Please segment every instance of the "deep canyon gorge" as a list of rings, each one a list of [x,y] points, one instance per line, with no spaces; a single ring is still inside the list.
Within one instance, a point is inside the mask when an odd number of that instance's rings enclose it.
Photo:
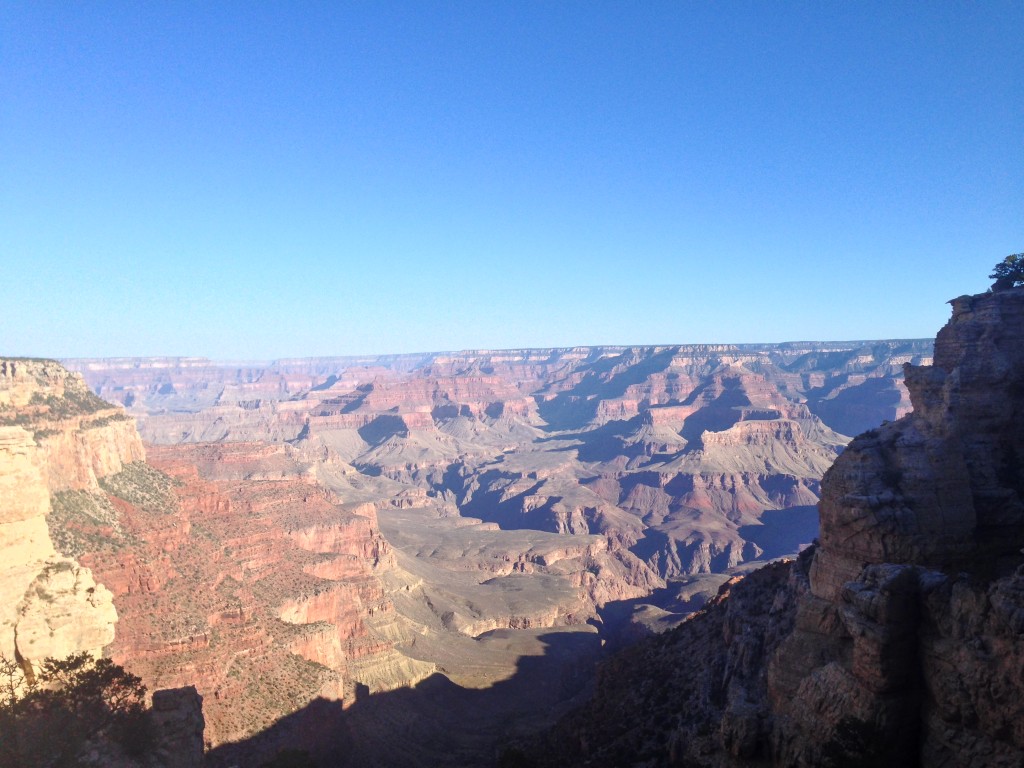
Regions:
[[[626,647],[624,661],[702,628],[722,605],[745,605],[739,585],[772,583],[757,594],[789,618],[769,631],[747,617],[706,642],[725,655],[751,627],[776,639],[760,642],[748,665],[780,648],[798,658],[787,633],[837,624],[834,602],[866,562],[889,563],[890,544],[847,551],[860,529],[822,528],[821,545],[792,560],[818,537],[818,501],[825,515],[856,491],[822,490],[822,474],[866,454],[843,450],[852,436],[892,421],[876,435],[890,435],[912,410],[903,364],[910,364],[912,393],[933,364],[930,340],[754,345],[565,348],[221,363],[198,358],[77,359],[54,362],[5,358],[0,369],[0,474],[5,500],[0,538],[5,553],[2,651],[26,665],[79,650],[104,652],[155,690],[195,686],[202,698],[208,765],[258,765],[286,748],[300,748],[324,765],[479,765],[536,748],[537,733],[588,700],[597,660]],[[931,470],[932,457],[909,466],[889,438],[875,437],[888,464],[847,473],[853,485],[873,472],[882,485],[899,475],[904,499],[925,493],[965,503],[966,469]],[[750,706],[717,705],[728,759],[820,760],[818,752],[770,747],[763,701],[750,693]],[[590,715],[599,736],[570,719],[554,730],[592,748],[550,748],[563,761],[615,765],[623,755],[595,746],[618,728]],[[654,764],[700,764],[716,751],[676,722],[674,742],[630,745]],[[944,418],[934,396],[926,402],[936,425]],[[606,671],[596,690],[619,692]],[[881,486],[867,495],[898,507]],[[918,394],[913,417],[920,424],[927,410]]]

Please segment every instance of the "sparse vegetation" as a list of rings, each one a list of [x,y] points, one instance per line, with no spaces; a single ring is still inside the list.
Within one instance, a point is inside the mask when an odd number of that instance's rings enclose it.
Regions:
[[[64,390],[63,396],[52,394],[34,393],[30,400],[30,405],[37,406],[45,406],[47,418],[60,419],[89,414],[110,409],[114,407],[84,387],[69,387]]]
[[[82,490],[76,491],[55,492],[51,497],[51,511],[47,516],[47,522],[55,548],[66,557],[76,557],[86,552],[94,552],[112,549],[117,550],[133,539],[122,529],[117,512],[104,494]]]
[[[46,581],[53,575],[59,573],[71,571],[75,565],[70,561],[62,560],[57,562],[48,564],[44,567],[42,575]],[[35,593],[38,599],[47,603],[52,603],[56,600],[56,596],[43,587],[42,584],[37,582],[34,587]]]
[[[223,713],[226,727],[254,733],[268,728],[282,713],[293,712],[303,707],[319,695],[324,685],[337,682],[337,673],[326,667],[293,654],[289,653],[275,657],[273,664],[268,664],[266,659],[250,657],[237,657],[232,669],[237,671],[236,682],[243,683],[235,691],[236,698],[230,711]]]
[[[0,426],[27,426],[32,422],[34,417],[29,413],[8,406],[0,409]]]
[[[180,482],[155,469],[144,462],[134,462],[124,465],[122,472],[99,479],[100,487],[108,493],[146,511],[171,514],[178,510],[178,500],[173,488],[180,486]]]
[[[111,410],[114,406],[100,398],[79,382],[72,380],[61,396],[53,393],[34,392],[26,406],[22,407],[5,406],[0,409],[0,426],[28,426],[41,422],[66,419]],[[130,419],[124,413],[112,413],[82,425],[85,428],[101,427],[116,421]],[[52,431],[44,428],[36,432]]]
[[[124,413],[118,412],[102,416],[98,418],[81,424],[81,429],[92,429],[104,427],[117,422],[122,422],[129,421],[133,418]]]

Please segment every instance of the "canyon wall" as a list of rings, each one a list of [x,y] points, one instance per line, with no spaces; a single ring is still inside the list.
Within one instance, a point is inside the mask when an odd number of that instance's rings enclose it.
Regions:
[[[316,481],[311,465],[297,458],[291,446],[265,443],[151,448],[148,458],[131,417],[93,394],[80,378],[51,361],[0,359],[0,573],[0,653],[19,660],[28,675],[46,657],[62,658],[79,651],[110,656],[153,689],[194,686],[206,700],[207,738],[211,743],[250,735],[316,697],[351,699],[358,684],[377,690],[410,684],[433,672],[434,664],[401,654],[395,647],[408,637],[379,576],[394,565],[394,555],[379,532],[374,504],[343,504]]]
[[[158,688],[194,685],[203,697],[207,740],[213,744],[249,736],[315,699],[350,700],[358,684],[377,691],[413,683],[434,671],[433,665],[403,655],[395,648],[406,636],[379,576],[393,565],[394,556],[378,529],[373,505],[337,503],[286,445],[238,444],[150,447],[147,463],[132,464],[104,482],[105,495],[116,512],[121,532],[87,548],[81,557],[111,588],[122,619],[109,651],[113,659]],[[84,530],[89,522],[80,517],[75,521]]]
[[[810,763],[821,759],[823,747],[858,735],[854,750],[867,757],[884,748],[888,754],[930,765],[1019,764],[1024,760],[1024,676],[1024,408],[1024,289],[1016,289],[954,299],[952,320],[937,334],[934,366],[907,368],[907,382],[914,408],[913,415],[858,437],[826,475],[821,506],[821,541],[808,574],[808,591],[800,601],[796,630],[774,661],[769,678],[778,728],[777,760]]]
[[[5,564],[0,575],[0,653],[19,660],[30,675],[36,663],[49,656],[62,658],[74,652],[88,651],[98,656],[113,639],[117,616],[110,591],[73,557],[60,556],[50,527],[54,524],[51,496],[63,492],[98,492],[100,479],[121,470],[125,464],[142,459],[145,453],[131,417],[92,394],[78,374],[71,374],[53,361],[0,358],[0,545],[0,560]]]
[[[209,740],[216,744],[249,736],[320,697],[352,707],[360,690],[381,694],[439,671],[467,695],[518,679],[523,657],[547,652],[543,638],[556,629],[565,642],[591,648],[597,626],[612,643],[680,623],[732,575],[798,549],[816,536],[820,477],[849,440],[831,425],[901,416],[910,406],[902,384],[902,362],[929,363],[932,345],[924,342],[860,342],[851,344],[719,345],[482,351],[387,358],[331,359],[221,365],[198,359],[70,360],[103,396],[123,403],[138,419],[153,467],[136,463],[103,480],[104,502],[58,494],[60,513],[69,520],[67,542],[112,590],[122,617],[111,654],[157,686],[196,685],[205,698]],[[479,715],[481,732],[501,734],[510,715]],[[509,682],[516,700],[529,694]],[[563,706],[558,694],[545,707]]]
[[[98,399],[81,378],[48,361],[7,360],[0,363],[0,483],[5,497],[0,542],[11,566],[3,571],[5,651],[28,662],[84,649],[107,653],[154,688],[194,686],[205,701],[206,737],[213,745],[249,737],[320,699],[353,707],[359,691],[382,694],[442,672],[466,700],[503,682],[509,703],[531,698],[517,670],[533,665],[580,680],[546,697],[545,712],[556,710],[584,684],[573,658],[540,660],[555,629],[562,645],[596,651],[598,625],[606,639],[679,624],[728,576],[702,581],[698,577],[735,572],[797,549],[817,532],[808,512],[818,500],[820,477],[848,441],[834,426],[874,415],[895,419],[910,407],[902,387],[902,361],[930,362],[931,345],[919,342],[864,343],[487,351],[380,358],[338,358],[221,365],[193,358],[72,362],[101,394],[127,406],[127,411]],[[475,713],[481,732],[496,738],[518,718],[516,706]],[[133,421],[153,444],[144,452]]]

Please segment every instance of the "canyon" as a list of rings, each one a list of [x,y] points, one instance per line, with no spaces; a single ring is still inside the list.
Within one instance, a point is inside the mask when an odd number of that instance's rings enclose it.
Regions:
[[[909,412],[902,365],[931,363],[930,341],[723,346],[608,347],[285,360],[229,365],[192,357],[63,361],[4,360],[0,382],[0,444],[6,505],[0,543],[18,556],[2,577],[14,612],[4,620],[4,653],[32,662],[84,649],[101,650],[156,689],[195,686],[201,696],[212,765],[271,758],[281,748],[308,742],[314,711],[323,723],[349,723],[319,741],[365,761],[389,754],[385,764],[468,764],[579,703],[589,690],[593,662],[609,650],[685,622],[734,577],[803,548],[816,537],[821,476],[857,430]],[[464,722],[473,722],[473,735],[457,734]],[[407,735],[397,742],[388,737],[391,726]]]
[[[819,542],[799,555],[729,582],[692,620],[658,637],[640,642],[602,666],[594,698],[521,753],[521,765],[846,766],[856,765],[1017,766],[1024,764],[1024,664],[1024,422],[1024,287],[953,299],[952,319],[937,335],[933,365],[906,365],[912,413],[862,433],[849,446],[822,478]]]
[[[121,403],[138,419],[143,439],[154,444],[246,441],[288,443],[315,465],[320,482],[349,499],[402,499],[399,505],[429,506],[436,516],[478,518],[501,529],[602,536],[613,551],[635,554],[658,580],[718,572],[764,556],[765,547],[793,551],[797,542],[761,541],[756,530],[766,512],[802,508],[813,532],[819,479],[852,434],[903,415],[911,409],[902,382],[902,363],[930,361],[930,341],[633,348],[609,347],[297,360],[242,366],[183,359],[67,360],[102,398]]]
[[[49,523],[53,515],[52,496],[99,491],[99,478],[120,471],[125,464],[143,458],[144,450],[132,419],[94,395],[79,377],[72,376],[56,363],[7,359],[0,362],[0,498],[0,560],[6,564],[0,573],[0,651],[7,659],[19,659],[29,676],[45,657],[62,657],[85,650],[98,656],[113,639],[117,616],[110,592],[89,569],[55,546]]]

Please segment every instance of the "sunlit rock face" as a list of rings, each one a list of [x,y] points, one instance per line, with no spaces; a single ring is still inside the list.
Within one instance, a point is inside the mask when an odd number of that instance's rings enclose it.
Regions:
[[[110,654],[154,688],[194,685],[204,699],[206,738],[212,744],[247,737],[320,697],[333,700],[351,699],[358,684],[375,691],[413,684],[434,671],[434,664],[405,656],[395,648],[410,632],[399,620],[380,575],[394,565],[394,554],[378,530],[374,505],[338,503],[286,444],[237,443],[150,448],[148,465],[131,465],[104,484],[109,500],[116,509],[123,534],[122,546],[95,545],[83,557],[112,588],[121,617]]]
[[[934,366],[907,366],[906,377],[914,412],[857,437],[821,480],[821,543],[791,564],[767,567],[728,587],[705,612],[658,639],[642,643],[607,666],[593,703],[548,733],[542,765],[617,765],[625,758],[669,765],[749,766],[890,765],[960,766],[1024,764],[1024,469],[1024,288],[954,299],[952,317],[936,339]]]
[[[85,650],[98,656],[113,639],[117,615],[110,592],[77,559],[60,556],[54,542],[63,539],[59,521],[54,518],[50,496],[62,492],[99,492],[99,479],[120,471],[125,464],[145,457],[133,418],[91,393],[78,374],[71,374],[53,361],[0,359],[0,530],[0,651],[9,658],[18,658],[29,673],[47,656],[62,657]]]
[[[73,653],[85,651],[99,659],[104,649],[114,638],[115,625],[118,619],[111,592],[101,584],[97,584],[91,571],[68,558],[53,558],[47,560],[28,587],[23,598],[17,605],[16,636],[18,654],[21,658],[37,662],[48,657],[63,658]]]
[[[4,499],[0,511],[0,557],[5,566],[0,570],[0,608],[3,612],[0,627],[0,652],[10,659],[15,657],[15,630],[19,617],[18,607],[29,586],[41,572],[44,564],[57,556],[47,528],[46,516],[49,511],[49,494],[43,475],[42,456],[30,433],[19,426],[0,427],[0,498]]]

